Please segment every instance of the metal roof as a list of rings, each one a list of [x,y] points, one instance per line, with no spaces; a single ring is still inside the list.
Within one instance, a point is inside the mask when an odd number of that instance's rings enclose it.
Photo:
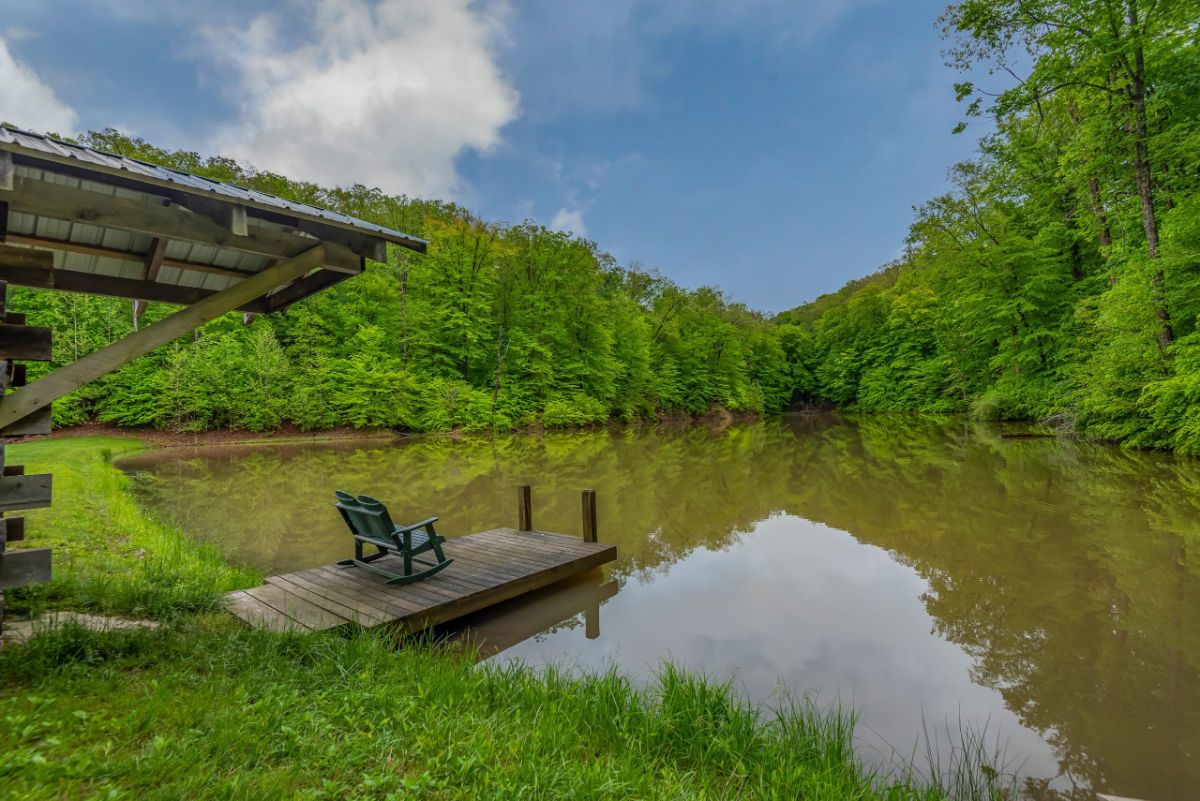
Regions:
[[[333,211],[184,172],[62,141],[40,134],[0,125],[0,149],[36,158],[41,157],[59,163],[78,163],[80,167],[109,174],[121,175],[133,181],[172,188],[183,192],[241,204],[263,210],[284,213],[316,222],[370,234],[409,248],[424,251],[428,241]]]

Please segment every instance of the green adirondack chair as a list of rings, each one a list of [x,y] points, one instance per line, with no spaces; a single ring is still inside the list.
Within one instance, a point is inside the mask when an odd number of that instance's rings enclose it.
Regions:
[[[355,541],[355,557],[337,562],[340,567],[356,566],[388,578],[388,585],[398,585],[418,581],[433,575],[452,563],[453,559],[447,559],[441,547],[446,540],[435,532],[434,527],[437,517],[432,517],[412,525],[400,526],[394,524],[384,504],[368,496],[355,496],[339,490],[335,492],[337,499],[336,506],[350,529]],[[404,574],[393,573],[373,563],[389,554],[395,554],[403,559]],[[436,563],[415,559],[416,555],[431,551],[437,559]],[[364,545],[375,546],[377,553],[364,555]],[[414,572],[414,564],[425,568]]]

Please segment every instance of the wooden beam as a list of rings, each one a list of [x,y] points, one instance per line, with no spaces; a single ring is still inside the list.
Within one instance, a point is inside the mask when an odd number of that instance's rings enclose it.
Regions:
[[[51,361],[51,328],[17,325],[5,322],[0,324],[0,360]]]
[[[97,295],[166,303],[187,306],[214,295],[216,291],[155,282],[67,270],[47,270],[9,265],[0,257],[0,280],[20,285]],[[242,305],[241,310],[262,313],[270,311],[266,299],[257,299]]]
[[[0,199],[8,202],[13,210],[53,218],[133,231],[163,238],[182,240],[280,258],[290,258],[312,249],[319,242],[312,237],[264,226],[250,226],[246,236],[237,235],[208,217],[171,203],[164,197],[160,203],[118,196],[17,176],[11,193],[0,194]],[[361,271],[361,258],[342,245],[331,243],[326,246],[326,267],[356,274]]]
[[[51,407],[47,406],[30,414],[10,425],[0,429],[0,437],[9,437],[9,438],[46,435],[52,431],[52,412]],[[25,386],[23,378],[19,385],[14,382],[13,386]]]
[[[9,242],[84,254],[100,256],[145,264],[148,254],[143,254],[95,245],[89,245],[42,237],[31,236],[20,234],[11,234],[8,238]],[[172,267],[183,270],[242,278],[255,273],[217,266],[172,259],[163,257],[160,266]]]
[[[173,193],[181,206],[210,219],[225,230],[238,236],[249,236],[247,207],[230,200],[220,199],[214,196],[204,196],[181,193]]]
[[[52,482],[52,474],[34,474],[36,475],[0,476],[0,512],[5,512],[46,507],[51,504]]]
[[[47,548],[11,550],[0,555],[0,590],[11,589],[37,583],[44,583],[51,580],[51,549]]]
[[[228,288],[215,293],[147,327],[32,382],[0,400],[0,428],[8,426],[49,405],[58,398],[69,393],[146,353],[189,332],[211,320],[248,303],[324,264],[326,260],[325,246],[319,245],[304,253],[277,264]]]
[[[344,273],[340,273],[327,270],[322,270],[311,275],[298,280],[283,288],[268,297],[269,310],[273,312],[285,309],[294,303],[319,291],[326,289],[351,277]]]
[[[15,167],[13,158],[11,153],[6,151],[0,151],[0,190],[9,190],[13,189],[15,177]]]
[[[53,270],[53,255],[47,251],[42,251],[24,247],[18,247],[7,245],[0,245],[0,263],[8,266],[33,269],[47,272]]]
[[[160,237],[155,237],[151,242],[150,246],[143,259],[143,270],[142,279],[148,281],[152,282],[157,280],[162,265],[165,252],[166,240]]]
[[[241,205],[228,205],[226,213],[226,225],[232,233],[241,236],[248,236],[249,231],[248,226],[248,217],[246,207]]]

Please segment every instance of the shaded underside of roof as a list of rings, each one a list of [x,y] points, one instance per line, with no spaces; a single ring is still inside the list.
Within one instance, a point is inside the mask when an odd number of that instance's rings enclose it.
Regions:
[[[169,187],[187,193],[213,197],[228,202],[240,203],[260,210],[275,211],[300,218],[375,235],[393,243],[423,252],[428,243],[423,239],[336,212],[262,192],[66,142],[43,135],[0,125],[0,149],[36,158],[40,157],[64,164],[76,163],[83,168],[123,177],[152,186]]]
[[[387,261],[389,243],[424,253],[427,242],[396,231],[313,206],[0,126],[0,256],[0,281],[147,301],[189,305],[321,245],[320,266],[241,308],[258,313],[276,311],[362,271],[366,260]]]

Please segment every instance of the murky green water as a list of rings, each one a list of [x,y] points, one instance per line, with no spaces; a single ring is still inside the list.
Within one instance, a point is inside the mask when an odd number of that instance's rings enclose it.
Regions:
[[[853,422],[789,416],[718,431],[703,429],[555,434],[479,440],[421,439],[406,443],[174,449],[126,461],[139,493],[156,511],[236,558],[278,573],[342,559],[351,544],[331,503],[335,487],[386,499],[398,520],[441,515],[440,529],[453,535],[516,522],[515,485],[533,484],[535,528],[579,533],[581,488],[597,489],[601,539],[618,545],[619,561],[605,572],[472,620],[494,658],[597,667],[612,665],[644,678],[667,656],[717,678],[733,677],[753,699],[770,704],[782,685],[860,709],[863,752],[912,754],[923,728],[944,754],[961,729],[986,729],[989,742],[1000,742],[1033,797],[1091,797],[1091,789],[1151,801],[1200,797],[1200,462],[1041,439],[1003,439],[995,428],[913,418],[877,418]]]

